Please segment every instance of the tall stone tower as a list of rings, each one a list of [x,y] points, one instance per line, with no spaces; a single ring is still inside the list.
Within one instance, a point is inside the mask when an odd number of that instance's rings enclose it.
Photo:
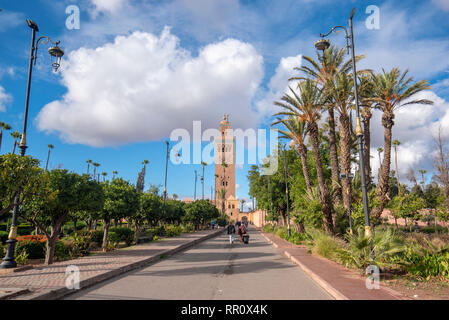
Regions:
[[[216,207],[220,210],[224,210],[227,215],[233,220],[237,219],[239,211],[239,202],[235,197],[235,137],[230,132],[230,123],[227,115],[225,114],[219,126],[220,136],[215,138],[215,199]]]

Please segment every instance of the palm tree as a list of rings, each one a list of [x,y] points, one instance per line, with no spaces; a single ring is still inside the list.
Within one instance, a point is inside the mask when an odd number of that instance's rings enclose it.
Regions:
[[[372,185],[371,176],[372,175],[370,161],[371,157],[370,152],[370,123],[372,116],[372,104],[369,100],[373,93],[373,82],[371,76],[367,75],[363,75],[359,77],[360,81],[359,88],[360,103],[362,107],[360,111],[362,117],[363,127],[364,149],[365,169],[365,173],[367,187]]]
[[[102,172],[103,180],[104,183],[107,175],[107,172]]]
[[[89,159],[86,161],[87,165],[87,175],[89,175],[89,167],[92,162],[92,161],[93,160]]]
[[[246,201],[247,200],[243,199],[241,201],[242,209],[242,213],[244,210],[244,204]]]
[[[17,131],[10,133],[14,140],[13,153],[14,155],[15,153],[15,152],[17,144],[17,140],[19,139],[20,135],[21,134]]]
[[[395,153],[395,158],[396,174],[398,186],[398,195],[401,196],[401,192],[399,176],[398,164],[397,153],[397,147],[401,144],[399,143],[401,142],[396,139],[392,142]]]
[[[307,79],[298,84],[299,94],[290,88],[291,95],[286,94],[281,98],[282,102],[275,102],[275,104],[286,110],[275,115],[297,116],[302,121],[307,122],[308,134],[315,160],[318,184],[320,189],[320,200],[324,217],[325,228],[328,233],[333,233],[333,216],[334,210],[329,188],[325,180],[319,145],[319,136],[318,121],[320,118],[321,107],[323,103],[323,92],[314,81]]]
[[[94,167],[94,171],[93,176],[95,180],[96,177],[96,170],[98,166],[99,168],[100,164],[96,162],[93,162],[92,164]]]
[[[113,179],[115,179],[115,175],[119,174],[118,173],[118,171],[114,170],[113,173]]]
[[[48,166],[50,155],[50,150],[54,148],[55,147],[51,144],[49,144],[48,147],[49,148],[48,151],[47,159],[46,164],[45,170],[47,173]]]
[[[4,129],[5,130],[10,130],[11,128],[12,127],[8,124],[3,122],[0,122],[0,151],[1,149],[2,139]]]
[[[178,195],[174,193],[172,196],[173,200],[177,200],[179,196]]]
[[[378,180],[379,182],[381,169],[382,166],[381,153],[384,151],[382,147],[378,147],[377,149],[379,160],[379,165],[378,176]]]
[[[289,116],[288,118],[284,119],[277,118],[277,121],[273,122],[271,126],[279,124],[283,124],[287,130],[275,129],[281,134],[281,138],[290,139],[296,146],[301,159],[302,169],[303,174],[305,179],[307,191],[311,192],[312,188],[312,184],[309,171],[307,164],[307,155],[308,151],[305,142],[306,137],[307,133],[307,126],[305,121],[301,121],[298,117]]]
[[[312,58],[307,56],[303,56],[303,59],[309,63],[309,66],[296,67],[295,70],[301,71],[316,81],[321,87],[325,88],[330,80],[332,83],[337,73],[349,73],[352,67],[351,64],[351,60],[344,61],[344,58],[346,49],[344,48],[339,49],[335,46],[331,46],[321,54],[317,50],[318,62],[317,62]],[[323,106],[325,106],[329,115],[328,119],[329,131],[330,156],[332,179],[332,185],[334,201],[337,203],[342,203],[342,195],[340,183],[338,157],[335,118],[335,105],[323,102]],[[288,80],[304,80],[304,77],[294,77]],[[361,57],[357,57],[359,60]]]
[[[352,142],[350,114],[354,99],[353,94],[353,80],[351,76],[346,73],[337,73],[332,81],[327,81],[326,88],[327,98],[335,108],[339,114],[340,151],[340,159],[341,169],[347,176],[351,171],[351,152]],[[342,179],[343,193],[347,195],[351,194],[351,183],[350,179]],[[350,204],[349,197],[343,197],[343,202],[346,209],[348,209]]]
[[[225,214],[225,204],[226,194],[226,190],[223,188],[219,190],[219,194],[221,201],[222,213]]]
[[[144,165],[144,172],[146,168],[147,163],[148,165],[149,163],[149,161],[147,160],[143,160],[142,164]]]
[[[434,103],[430,100],[424,99],[413,100],[412,98],[418,93],[431,88],[426,80],[422,80],[412,84],[413,78],[409,76],[407,79],[408,70],[401,74],[400,68],[394,68],[389,72],[384,71],[380,74],[373,76],[373,97],[369,99],[376,105],[374,106],[383,112],[382,119],[382,124],[384,128],[384,157],[377,190],[377,194],[379,201],[379,206],[373,210],[373,215],[376,221],[379,219],[388,200],[387,196],[389,183],[391,159],[392,133],[392,128],[394,124],[395,112],[399,107],[415,104],[420,104],[429,105]]]
[[[425,188],[425,183],[424,174],[428,172],[427,171],[423,169],[420,169],[419,172],[421,173],[422,177],[422,181],[421,184],[422,182],[423,193]]]

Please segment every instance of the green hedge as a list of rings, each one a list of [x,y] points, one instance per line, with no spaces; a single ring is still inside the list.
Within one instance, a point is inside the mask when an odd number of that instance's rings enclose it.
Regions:
[[[26,235],[31,235],[32,231],[35,229],[32,225],[28,224],[21,224],[17,226],[19,227],[18,228],[17,233],[19,236]]]
[[[26,251],[28,254],[28,258],[31,259],[40,259],[45,257],[46,247],[46,243],[44,242],[39,242],[28,241],[24,242],[21,242],[17,243],[15,254],[19,256],[22,251]]]
[[[8,239],[8,237],[9,233],[5,231],[0,231],[0,243],[5,243]]]
[[[129,246],[133,243],[134,239],[134,231],[131,229],[124,227],[118,227],[116,228],[111,228],[109,232],[112,232],[116,234],[116,241],[111,241],[115,243],[124,242],[125,242],[127,246]]]

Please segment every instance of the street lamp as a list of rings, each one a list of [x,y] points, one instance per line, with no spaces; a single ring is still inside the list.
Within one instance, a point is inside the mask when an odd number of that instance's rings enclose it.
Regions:
[[[355,8],[352,9],[349,20],[349,28],[350,30],[349,35],[347,28],[343,26],[338,26],[334,27],[326,34],[320,34],[321,40],[315,42],[315,47],[319,50],[326,50],[330,45],[330,41],[323,39],[326,37],[337,29],[342,29],[345,31],[348,53],[351,51],[354,77],[354,89],[356,109],[356,135],[358,139],[359,147],[359,168],[361,177],[363,205],[365,220],[365,236],[367,237],[371,236],[371,231],[369,215],[368,197],[367,193],[365,172],[364,171],[364,160],[365,162],[363,151],[363,132],[361,127],[359,103],[356,64],[354,44],[353,25],[352,21],[355,13]]]
[[[60,65],[61,59],[65,52],[58,47],[60,41],[54,42],[47,36],[42,36],[36,40],[36,32],[40,32],[36,23],[31,20],[27,19],[26,22],[28,26],[32,29],[32,37],[30,55],[28,75],[24,118],[23,129],[21,137],[21,141],[19,145],[21,158],[24,156],[27,148],[26,141],[26,134],[29,105],[31,82],[33,67],[36,63],[39,44],[47,45],[50,41],[53,45],[48,51],[52,60],[51,62],[55,72],[57,71]],[[19,194],[17,194],[14,200],[14,206],[11,227],[7,242],[8,245],[6,255],[0,265],[0,269],[15,268],[17,265],[14,258],[17,232],[17,223],[19,207]]]
[[[288,180],[287,172],[286,157],[286,149],[284,144],[283,148],[284,154],[284,168],[285,178],[286,192],[286,196],[287,214],[288,234],[289,239],[291,235],[290,222],[290,218],[289,203],[289,199]]]
[[[351,211],[351,195],[348,189],[348,195],[347,193],[348,201],[348,214],[349,220],[350,234],[353,234],[352,220]],[[340,176],[341,179],[348,179],[349,183],[351,183],[351,181],[354,177],[351,173],[345,174],[347,173],[341,173]]]

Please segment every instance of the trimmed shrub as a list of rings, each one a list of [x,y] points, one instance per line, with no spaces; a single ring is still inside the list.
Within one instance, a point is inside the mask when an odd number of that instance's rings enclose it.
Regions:
[[[133,243],[134,239],[134,231],[131,229],[123,227],[118,227],[116,228],[111,228],[109,232],[111,232],[115,233],[118,239],[118,241],[117,243],[121,242],[125,242],[127,246],[129,246]]]
[[[63,241],[56,241],[55,246],[54,258],[59,261],[65,260],[68,258],[70,258],[70,253],[68,248],[64,243]]]
[[[102,244],[104,232],[101,230],[93,230],[95,231],[91,231],[91,241],[97,244],[97,245],[101,245]]]
[[[39,242],[28,240],[24,241],[19,241],[16,246],[16,251],[15,249],[16,256],[21,255],[22,251],[26,251],[27,254],[29,259],[41,259],[45,257],[46,247],[46,242]]]
[[[119,244],[121,241],[119,234],[116,233],[112,231],[109,231],[108,234],[108,241],[115,246]]]
[[[5,243],[8,239],[9,233],[5,231],[0,231],[0,243]]]
[[[182,232],[185,233],[189,233],[194,231],[195,229],[194,225],[190,223],[189,223],[182,225]]]
[[[165,235],[168,237],[174,237],[179,236],[182,232],[182,227],[173,225],[168,225],[165,229]]]
[[[20,236],[26,235],[30,235],[34,229],[35,228],[31,225],[27,224],[20,224],[19,226],[18,224],[17,234]]]

